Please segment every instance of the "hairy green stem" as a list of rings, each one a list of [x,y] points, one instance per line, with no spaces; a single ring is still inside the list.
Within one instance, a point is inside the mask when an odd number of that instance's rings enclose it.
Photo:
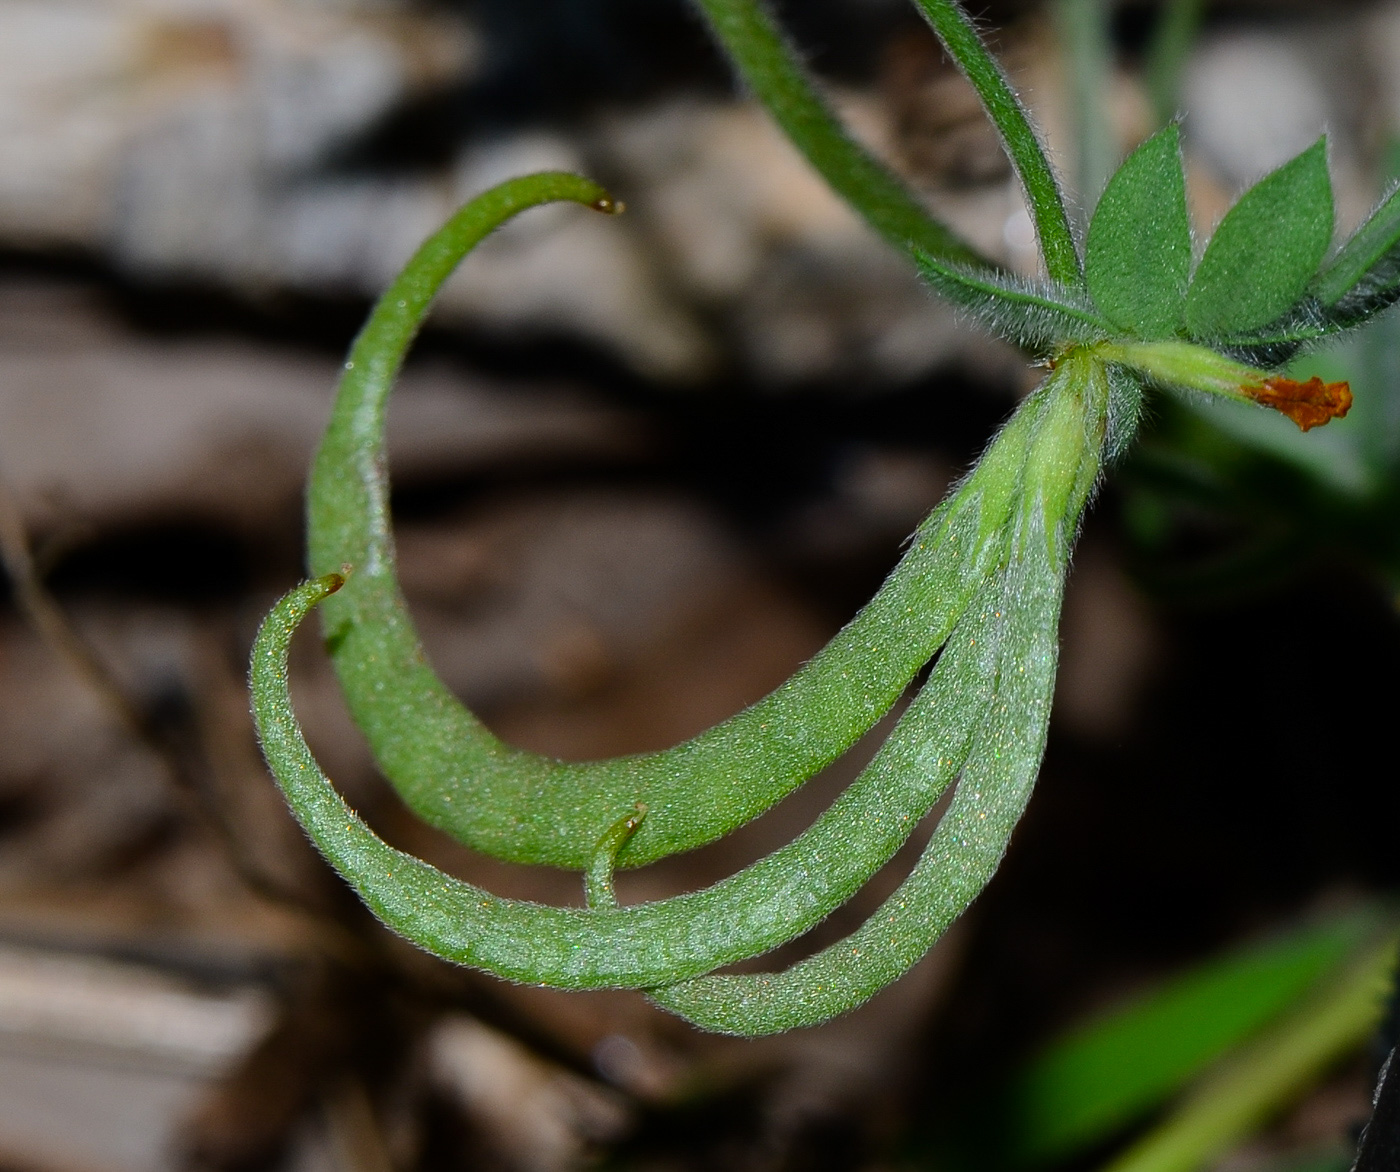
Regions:
[[[912,245],[940,258],[987,267],[995,265],[929,213],[901,180],[849,134],[817,89],[798,56],[760,0],[695,0],[740,76],[797,147],[827,182],[885,238],[903,251]]]
[[[914,0],[950,55],[973,86],[1001,136],[1006,149],[1021,180],[1036,228],[1048,275],[1055,281],[1074,286],[1082,284],[1081,262],[1057,180],[1036,133],[1002,69],[985,46],[972,23],[955,0]]]

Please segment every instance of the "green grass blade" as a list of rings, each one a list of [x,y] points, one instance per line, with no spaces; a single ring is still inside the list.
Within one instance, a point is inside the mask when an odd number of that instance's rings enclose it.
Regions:
[[[1328,1068],[1364,1043],[1380,1023],[1385,998],[1393,984],[1395,936],[1389,932],[1381,942],[1373,943],[1319,991],[1243,1051],[1227,1058],[1216,1072],[1208,1076],[1166,1120],[1106,1168],[1103,1172],[1197,1172],[1246,1138],[1307,1090]]]
[[[1108,28],[1109,8],[1106,0],[1056,0],[1052,8],[1065,65],[1064,71],[1070,93],[1073,123],[1075,188],[1078,196],[1077,206],[1085,216],[1121,160],[1115,133],[1107,115],[1111,98],[1109,88],[1114,56]]]
[[[1157,125],[1165,126],[1179,115],[1181,81],[1189,54],[1197,36],[1205,0],[1169,0],[1161,11],[1148,46],[1143,70]]]
[[[1010,1090],[1006,1128],[1014,1137],[1018,1164],[1053,1161],[1107,1138],[1183,1088],[1192,1078],[1314,989],[1320,980],[1350,955],[1375,922],[1367,915],[1307,929],[1279,940],[1253,946],[1198,967],[1156,991],[1092,1021],[1053,1044],[1025,1070]]]

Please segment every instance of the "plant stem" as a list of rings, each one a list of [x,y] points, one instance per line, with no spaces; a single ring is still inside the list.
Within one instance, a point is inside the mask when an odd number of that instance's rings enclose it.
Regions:
[[[1169,1118],[1108,1167],[1103,1172],[1194,1172],[1247,1136],[1311,1085],[1322,1072],[1362,1042],[1377,1027],[1394,965],[1395,936],[1389,933],[1381,943],[1372,945],[1301,1009],[1206,1079]]]
[[[883,236],[901,250],[908,251],[911,245],[941,259],[992,268],[998,267],[931,215],[893,172],[851,137],[819,92],[799,58],[759,0],[695,0],[739,74],[801,152],[834,189]]]
[[[1000,66],[986,48],[969,18],[953,0],[914,0],[946,49],[973,86],[996,127],[1021,180],[1036,228],[1048,275],[1055,280],[1074,286],[1082,285],[1080,259],[1056,177],[1028,117]]]

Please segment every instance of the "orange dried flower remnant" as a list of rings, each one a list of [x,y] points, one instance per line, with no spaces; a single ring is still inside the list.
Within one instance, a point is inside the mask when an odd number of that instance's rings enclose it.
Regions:
[[[1277,376],[1268,378],[1260,385],[1246,385],[1241,388],[1251,398],[1288,416],[1304,432],[1347,414],[1352,404],[1353,396],[1347,381],[1324,383],[1320,377],[1315,376],[1304,382]]]

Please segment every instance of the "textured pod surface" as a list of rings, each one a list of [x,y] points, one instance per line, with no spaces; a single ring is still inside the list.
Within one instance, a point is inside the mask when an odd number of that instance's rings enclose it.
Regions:
[[[911,679],[937,652],[977,586],[996,568],[1003,544],[1001,533],[1024,463],[1027,419],[1012,421],[959,491],[921,526],[909,551],[871,602],[810,663],[764,700],[707,732],[664,752],[599,762],[563,763],[504,745],[449,692],[428,663],[396,581],[383,429],[388,396],[407,350],[439,287],[468,250],[498,224],[534,204],[561,199],[610,208],[602,188],[576,177],[550,173],[509,182],[473,201],[423,246],[378,304],[350,353],[328,430],[315,460],[308,492],[308,546],[313,575],[354,567],[348,583],[323,609],[327,641],[353,717],[369,741],[382,770],[416,814],[475,849],[512,861],[585,869],[597,841],[618,818],[641,801],[652,813],[619,854],[621,865],[637,865],[711,841],[756,816],[848,749],[892,706]]]
[[[986,593],[944,656],[964,651],[986,657],[977,688],[988,697],[987,713],[948,808],[912,873],[858,931],[781,973],[702,977],[651,994],[658,1003],[705,1029],[756,1036],[811,1025],[853,1008],[907,972],[934,944],[983,889],[995,871],[1029,799],[1043,751],[1055,676],[1057,627],[1064,570],[1053,563],[1042,526],[1032,517],[1017,535],[1017,553],[999,585]]]
[[[613,820],[603,835],[584,841],[593,856],[594,907],[554,907],[498,897],[388,846],[347,807],[308,750],[292,709],[286,666],[290,639],[307,612],[346,584],[338,573],[312,580],[282,599],[262,627],[252,659],[255,712],[267,757],[292,806],[317,845],[382,920],[433,953],[511,979],[571,988],[642,987],[655,989],[658,1001],[714,1030],[760,1034],[813,1022],[850,1008],[902,973],[925,952],[991,876],[1027,798],[1040,760],[1054,672],[1055,629],[1069,543],[1098,472],[1108,400],[1106,369],[1082,351],[1066,357],[1002,432],[980,470],[1007,498],[1012,519],[1002,526],[990,577],[915,701],[857,780],[796,840],[712,888],[621,909],[607,899],[607,865],[638,822]],[[849,944],[825,952],[778,976],[679,984],[794,939],[852,896],[890,858],[962,770],[958,792],[913,876]]]

